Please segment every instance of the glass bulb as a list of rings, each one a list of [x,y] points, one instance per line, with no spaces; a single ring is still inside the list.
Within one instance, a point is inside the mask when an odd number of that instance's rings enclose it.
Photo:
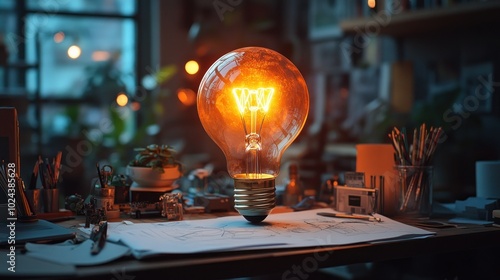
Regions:
[[[305,80],[295,65],[282,55],[272,50],[260,47],[247,47],[232,51],[222,56],[208,69],[200,83],[197,99],[197,109],[200,120],[209,137],[218,145],[225,155],[228,172],[235,182],[235,209],[250,222],[257,223],[265,219],[275,205],[275,179],[279,174],[282,155],[298,135],[304,126],[309,110],[309,96]]]

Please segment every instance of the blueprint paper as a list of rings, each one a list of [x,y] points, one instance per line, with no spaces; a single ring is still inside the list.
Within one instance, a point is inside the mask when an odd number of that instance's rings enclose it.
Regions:
[[[251,224],[241,216],[234,216],[200,220],[189,220],[173,222],[127,224],[123,223],[110,223],[108,229],[108,240],[122,243],[129,247],[136,258],[140,258],[152,255],[165,254],[177,254],[254,249],[267,249],[330,246],[398,239],[420,238],[433,235],[435,233],[395,221],[381,215],[375,215],[381,218],[383,222],[373,222],[362,220],[318,216],[316,212],[336,212],[331,209],[327,208],[296,212],[272,214],[259,224]]]
[[[43,244],[27,243],[25,247],[27,251],[26,254],[32,257],[61,264],[67,264],[79,266],[90,266],[97,265],[109,262],[127,255],[129,254],[130,249],[124,246],[107,242],[106,244],[100,253],[95,255],[90,253],[93,241],[89,239],[80,244]]]

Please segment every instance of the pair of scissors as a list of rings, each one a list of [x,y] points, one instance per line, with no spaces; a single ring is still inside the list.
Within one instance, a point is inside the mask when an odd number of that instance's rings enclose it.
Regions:
[[[104,183],[106,185],[110,185],[111,181],[112,181],[113,167],[109,165],[105,165],[101,168],[100,172],[100,176],[102,176],[102,183]]]

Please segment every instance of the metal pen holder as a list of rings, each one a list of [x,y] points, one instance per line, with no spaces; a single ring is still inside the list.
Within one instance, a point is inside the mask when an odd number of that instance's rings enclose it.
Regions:
[[[42,201],[42,211],[45,213],[52,213],[59,212],[59,190],[57,189],[42,189],[40,190]]]
[[[95,186],[93,193],[96,200],[96,208],[104,208],[107,210],[113,210],[114,206],[115,192],[115,187],[113,186],[99,187],[101,186]]]

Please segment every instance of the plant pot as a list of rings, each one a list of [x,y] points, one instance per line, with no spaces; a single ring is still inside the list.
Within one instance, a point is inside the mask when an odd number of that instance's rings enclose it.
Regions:
[[[163,173],[157,170],[150,167],[141,167],[127,165],[127,175],[140,187],[154,188],[152,187],[162,188],[171,186],[174,182],[176,180],[182,176],[178,166],[166,167],[163,169]]]

